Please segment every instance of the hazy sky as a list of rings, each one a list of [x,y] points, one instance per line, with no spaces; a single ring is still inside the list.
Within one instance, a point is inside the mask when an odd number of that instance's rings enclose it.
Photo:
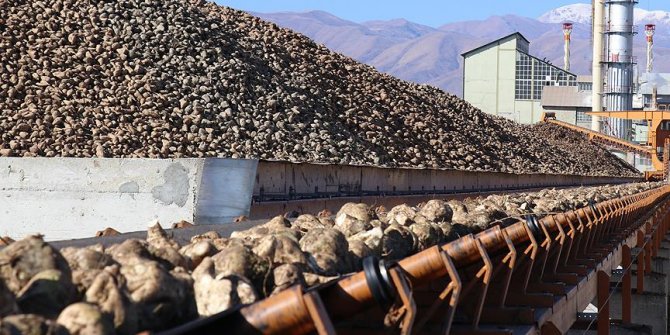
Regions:
[[[404,18],[411,21],[431,26],[437,26],[451,22],[469,20],[481,20],[493,15],[513,14],[534,18],[554,8],[579,2],[590,3],[590,1],[570,0],[480,0],[476,1],[434,0],[416,0],[412,1],[404,0],[214,0],[218,3],[246,11],[265,12],[294,11],[323,10],[345,19],[357,22],[372,20],[386,20],[396,18]],[[640,0],[638,7],[645,9],[670,11],[670,0]]]

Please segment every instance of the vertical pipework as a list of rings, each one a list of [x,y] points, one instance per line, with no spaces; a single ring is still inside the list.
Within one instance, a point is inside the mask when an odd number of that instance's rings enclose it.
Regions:
[[[653,68],[653,37],[655,32],[655,28],[656,28],[655,24],[649,24],[645,25],[645,32],[647,43],[647,63],[646,72],[648,73],[652,72]]]
[[[603,60],[604,38],[604,31],[605,5],[604,0],[593,0],[593,20],[592,24],[593,44],[592,80],[593,78],[592,91],[592,111],[602,111],[603,109],[602,103],[603,85],[603,73],[601,61]],[[601,124],[600,117],[594,116],[592,118],[592,130],[599,132],[601,131]]]
[[[570,49],[571,33],[573,28],[573,24],[571,23],[564,23],[563,25],[564,39],[564,70],[569,71],[570,71]]]
[[[650,106],[651,110],[657,110],[658,106],[657,105],[657,87],[658,86],[654,85],[652,90],[652,94]]]
[[[607,65],[607,84],[605,92],[607,111],[626,111],[632,109],[632,102],[635,89],[634,76],[634,68],[636,61],[633,55],[633,38],[636,33],[634,22],[634,8],[639,0],[605,0],[609,7],[609,18],[605,30],[607,37],[607,55],[605,61]],[[610,124],[612,131],[612,135],[626,139],[630,137],[630,130],[632,126],[632,120],[611,119]]]

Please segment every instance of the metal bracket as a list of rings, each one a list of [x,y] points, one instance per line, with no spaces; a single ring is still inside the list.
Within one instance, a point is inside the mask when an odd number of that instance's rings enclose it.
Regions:
[[[398,267],[394,267],[389,271],[390,273],[391,280],[396,288],[399,300],[399,306],[392,308],[387,315],[387,317],[394,325],[396,320],[400,320],[401,335],[409,335],[412,333],[412,329],[417,312],[416,305],[412,296],[412,292],[410,284],[402,272],[402,268]]]
[[[480,295],[479,301],[476,307],[475,314],[473,318],[473,328],[476,329],[479,327],[479,323],[484,305],[493,270],[493,266],[490,258],[483,245],[479,239],[475,239],[474,242],[475,242],[484,263],[484,265],[480,271],[478,272],[476,277],[482,279],[483,286]]]
[[[321,299],[317,291],[310,291],[303,296],[304,301],[307,308],[314,324],[319,335],[332,335],[336,334],[335,329],[328,315]]]
[[[499,302],[498,303],[498,307],[504,307],[505,303],[509,289],[510,284],[514,270],[516,265],[517,253],[516,249],[513,243],[509,237],[507,232],[503,230],[503,235],[508,248],[509,252],[502,260],[503,264],[507,264],[507,274],[504,280],[503,289],[504,287],[503,293]]]
[[[443,306],[447,299],[449,298],[449,305],[445,313],[444,320],[442,324],[442,334],[449,334],[462,289],[462,283],[457,270],[450,257],[447,253],[440,249],[440,256],[450,278],[450,282],[438,296],[438,298],[429,308],[425,315],[415,326],[415,332],[420,333],[423,328],[429,321],[440,307]]]

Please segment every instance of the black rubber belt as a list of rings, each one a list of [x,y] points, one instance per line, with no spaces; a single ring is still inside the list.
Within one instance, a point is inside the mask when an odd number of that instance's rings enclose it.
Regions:
[[[379,261],[376,257],[372,256],[364,259],[363,262],[363,268],[368,286],[376,302],[385,310],[390,308],[395,299],[393,287],[387,268],[383,260]]]
[[[536,216],[532,215],[533,214],[529,214],[525,216],[527,226],[535,238],[537,239],[541,238],[542,233],[539,221]]]
[[[596,208],[595,206],[595,202],[592,200],[589,201],[589,206],[591,210],[592,210],[595,215],[598,215],[599,213]]]

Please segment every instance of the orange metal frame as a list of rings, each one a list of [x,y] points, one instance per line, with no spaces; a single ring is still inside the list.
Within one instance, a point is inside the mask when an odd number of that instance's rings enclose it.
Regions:
[[[590,140],[596,141],[600,143],[627,151],[650,155],[656,155],[654,148],[642,146],[613,136],[611,136],[585,128],[561,121],[548,119],[544,122],[555,124],[576,131],[587,134]]]
[[[444,245],[434,247],[400,261],[388,269],[396,294],[396,303],[389,309],[383,309],[377,304],[364,272],[357,273],[321,287],[305,290],[297,286],[261,301],[232,312],[227,312],[172,330],[168,334],[213,333],[223,331],[238,334],[305,334],[316,331],[320,334],[344,333],[349,334],[383,333],[390,327],[397,327],[402,334],[461,333],[511,334],[514,327],[526,327],[528,333],[561,334],[576,325],[578,314],[598,296],[599,320],[590,327],[597,327],[599,335],[609,332],[609,274],[620,264],[624,269],[622,293],[623,322],[630,322],[631,308],[631,262],[636,259],[638,273],[650,272],[651,257],[656,254],[662,240],[669,230],[670,185],[656,189],[535,220],[529,218],[506,227],[494,227],[475,235],[470,235]],[[644,276],[638,275],[636,295],[644,291]]]
[[[664,143],[664,138],[668,138],[668,131],[661,130],[661,124],[665,121],[670,121],[670,111],[606,111],[602,112],[598,111],[587,112],[586,114],[593,116],[634,120],[645,120],[649,121],[649,126],[648,143],[652,148],[656,148]]]
[[[620,149],[629,152],[634,152],[651,156],[653,166],[656,171],[646,173],[646,179],[663,179],[663,176],[667,174],[667,164],[668,160],[665,154],[668,150],[664,150],[664,155],[663,160],[658,156],[657,149],[659,147],[668,148],[665,143],[670,136],[670,131],[662,129],[661,124],[665,121],[670,121],[670,112],[664,111],[620,111],[616,112],[587,112],[588,115],[603,117],[607,117],[636,120],[647,120],[649,123],[648,141],[649,146],[644,146],[588,129],[564,122],[553,119],[544,118],[545,122],[554,124],[586,134],[590,140],[604,145]]]

